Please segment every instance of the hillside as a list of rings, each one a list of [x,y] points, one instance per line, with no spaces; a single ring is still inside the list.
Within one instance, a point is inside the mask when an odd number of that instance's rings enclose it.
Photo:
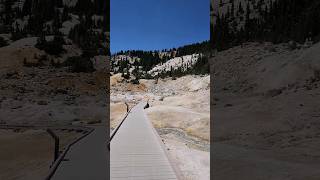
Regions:
[[[239,45],[244,42],[253,41],[266,41],[276,43],[295,41],[299,43],[304,43],[306,40],[318,42],[320,30],[319,21],[320,14],[317,10],[320,6],[319,1],[313,0],[274,0],[270,1],[260,0],[230,0],[213,1],[212,13],[213,27],[211,37],[213,47],[219,50],[223,50],[235,46]]]
[[[45,124],[49,125],[60,124],[70,124],[74,121],[97,121],[101,121],[105,115],[104,109],[105,103],[105,93],[107,73],[106,69],[108,56],[108,37],[109,33],[107,9],[107,2],[98,0],[86,0],[82,1],[72,0],[46,0],[40,1],[36,0],[14,1],[5,0],[0,2],[1,7],[0,14],[0,65],[1,86],[0,91],[0,118],[1,124]],[[81,109],[86,109],[88,104],[96,104],[96,108],[91,110],[97,114],[94,118],[89,110],[86,116]],[[98,106],[95,101],[101,102]],[[79,119],[80,115],[84,119]]]
[[[319,165],[319,148],[320,142],[319,109],[320,65],[318,60],[320,47],[319,42],[309,47],[300,46],[293,50],[290,43],[273,44],[269,43],[251,43],[245,43],[241,46],[236,46],[227,50],[218,52],[214,57],[210,59],[215,85],[213,92],[213,114],[215,114],[214,129],[210,130],[214,133],[214,143],[212,147],[215,152],[214,159],[213,171],[218,179],[246,179],[250,178],[257,179],[317,179],[320,173],[316,170]],[[228,174],[224,173],[229,167],[233,169]]]
[[[0,179],[14,180],[23,179],[44,179],[50,169],[53,158],[53,141],[45,129],[50,126],[61,126],[74,128],[74,124],[85,126],[105,123],[107,115],[106,89],[110,86],[107,83],[107,65],[109,50],[109,29],[108,24],[109,1],[89,0],[0,0],[0,124],[1,132],[0,144],[6,144],[0,153]],[[53,130],[60,137],[60,151],[69,143],[84,133],[78,129],[68,131],[64,130]],[[6,129],[13,126],[26,126],[26,128]],[[32,126],[43,126],[43,129],[33,130]]]
[[[135,50],[123,52],[123,51],[114,54],[111,58],[111,72],[114,74],[121,73],[125,79],[132,79],[136,84],[139,79],[150,79],[172,77],[172,78],[179,77],[190,74],[209,74],[209,67],[208,56],[211,51],[209,42],[205,40],[205,42],[188,45],[181,47],[168,50],[167,49],[159,51],[147,51]]]
[[[41,1],[25,0],[24,1],[18,0],[13,1],[5,0],[0,3],[4,7],[0,9],[0,34],[7,34],[10,42],[11,42],[28,37],[40,37],[41,41],[46,36],[50,36],[61,37],[71,39],[73,43],[77,45],[86,53],[90,56],[99,55],[105,55],[109,53],[105,49],[109,47],[108,37],[109,35],[109,14],[107,11],[109,5],[106,1],[96,0],[93,1],[89,0],[80,1],[74,0],[70,1],[64,0],[45,0]]]

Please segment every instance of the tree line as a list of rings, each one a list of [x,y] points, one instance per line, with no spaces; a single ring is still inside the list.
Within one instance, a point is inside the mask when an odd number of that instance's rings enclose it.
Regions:
[[[275,43],[287,42],[292,40],[297,42],[302,43],[308,38],[318,41],[320,40],[320,1],[316,0],[276,0],[272,1],[258,0],[249,1],[245,4],[241,4],[241,0],[237,5],[233,0],[231,0],[226,13],[217,14],[216,19],[211,30],[211,45],[216,49],[221,50],[238,45],[244,42],[253,41],[269,41]],[[256,17],[252,15],[256,13]],[[222,3],[220,6],[224,6]]]
[[[210,51],[211,47],[210,46],[210,42],[208,41],[204,41],[200,43],[196,43],[179,47],[177,48],[158,50],[152,51],[134,50],[120,51],[114,54],[113,56],[125,55],[128,56],[132,57],[136,57],[140,59],[139,61],[135,61],[133,65],[139,67],[137,66],[141,66],[143,71],[148,71],[152,69],[155,65],[162,64],[175,57],[179,57],[187,55],[196,54],[206,53]],[[129,62],[124,59],[123,60],[125,61],[121,63],[128,63]],[[122,70],[122,68],[119,69]],[[123,67],[125,66],[120,66]]]
[[[73,42],[81,47],[85,52],[91,56],[99,54],[105,55],[109,54],[106,33],[104,32],[109,32],[110,16],[109,10],[110,0],[78,0],[74,7],[69,7],[63,3],[63,0],[25,0],[21,8],[13,6],[15,2],[11,0],[4,0],[3,4],[5,7],[4,11],[0,14],[0,33],[11,33],[12,35],[11,39],[15,41],[29,36],[37,36],[43,41],[40,46],[44,47],[46,44],[42,36],[46,36],[51,35],[59,37],[64,36],[59,30],[64,22],[71,19],[71,14],[78,16],[80,23],[74,26],[69,33],[68,36]],[[16,21],[18,18],[22,21],[26,20],[26,24],[22,26],[21,24]],[[92,19],[93,15],[102,17],[95,20]]]
[[[123,78],[129,79],[132,75],[135,77],[134,82],[138,82],[140,78],[148,79],[153,78],[161,78],[172,77],[173,79],[189,74],[209,74],[210,70],[208,52],[211,52],[210,41],[203,41],[205,42],[186,45],[178,48],[166,49],[155,51],[131,50],[125,51],[121,51],[114,54],[111,59],[111,68],[114,73],[121,73]],[[171,59],[177,57],[181,57],[193,54],[202,54],[198,60],[195,64],[186,63],[181,66],[177,68],[171,67],[169,71],[165,70],[160,71],[156,77],[151,77],[153,76],[147,72],[157,65],[161,65]],[[132,69],[132,72],[129,70]]]

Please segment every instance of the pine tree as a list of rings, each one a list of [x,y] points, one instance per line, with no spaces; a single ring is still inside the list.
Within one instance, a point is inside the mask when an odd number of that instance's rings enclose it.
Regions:
[[[7,41],[2,37],[0,35],[0,47],[3,47],[8,45]]]
[[[223,5],[223,4],[222,0],[220,0],[219,6],[222,7]]]
[[[239,3],[238,12],[242,15],[244,12],[241,1]]]
[[[234,5],[234,1],[232,1],[231,4],[231,17],[234,18],[234,11],[235,13]]]

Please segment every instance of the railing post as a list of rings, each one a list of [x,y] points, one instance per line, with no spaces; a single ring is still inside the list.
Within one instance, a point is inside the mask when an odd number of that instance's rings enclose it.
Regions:
[[[149,106],[149,100],[148,98],[146,105],[145,104],[144,109],[149,108],[150,104]]]
[[[50,137],[54,138],[55,142],[54,157],[54,161],[52,162],[55,162],[59,156],[59,139],[57,135],[50,129],[47,129],[47,132],[52,136]]]
[[[119,129],[122,124],[127,117],[129,113],[130,109],[129,110],[129,106],[126,101],[125,103],[127,107],[127,112],[125,116],[120,123],[116,128],[117,129],[114,129],[109,139],[108,145],[108,149],[110,152],[110,145],[111,141],[116,133]]]
[[[129,104],[128,106],[127,102],[125,102],[127,110],[128,113],[129,110]]]

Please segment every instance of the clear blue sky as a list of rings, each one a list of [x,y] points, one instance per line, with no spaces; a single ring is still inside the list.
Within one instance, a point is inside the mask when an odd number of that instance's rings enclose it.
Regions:
[[[210,0],[111,0],[111,9],[110,40],[111,54],[123,50],[155,50],[168,49],[202,41],[209,40],[210,32]]]

